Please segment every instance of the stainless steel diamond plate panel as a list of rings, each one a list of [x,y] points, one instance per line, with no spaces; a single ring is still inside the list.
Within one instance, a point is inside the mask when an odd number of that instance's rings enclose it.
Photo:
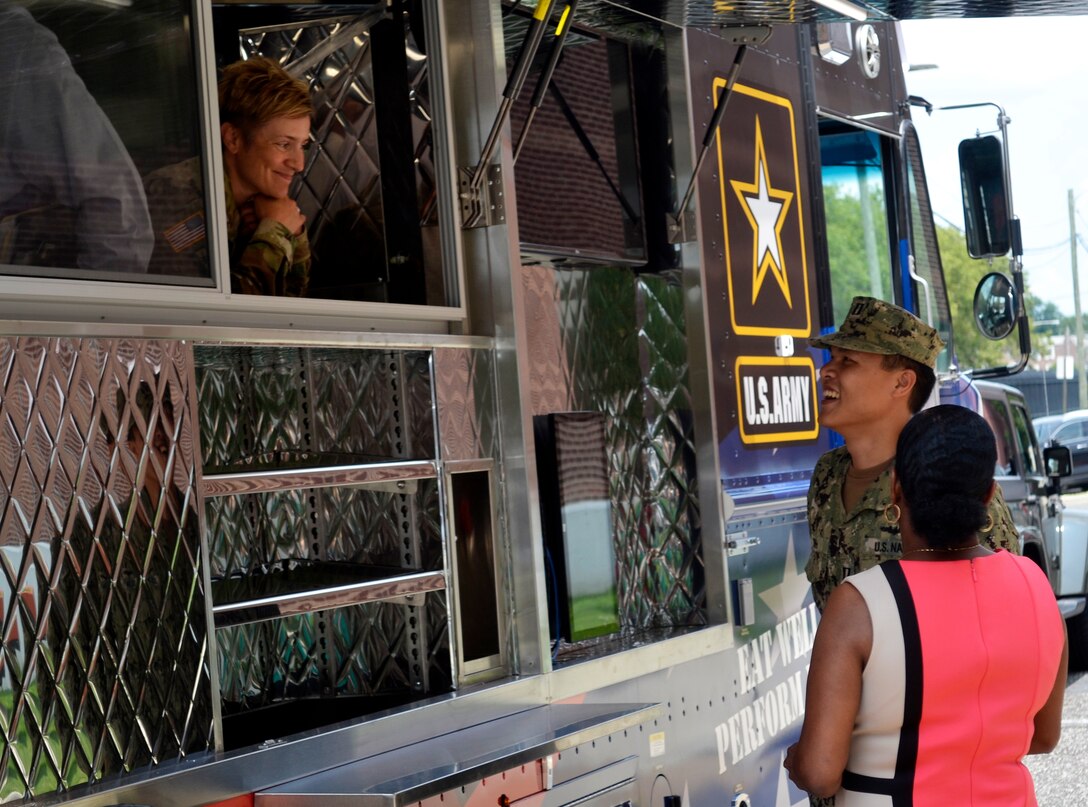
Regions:
[[[520,272],[526,319],[528,324],[527,355],[529,367],[529,407],[533,415],[573,409],[570,371],[571,366],[566,352],[563,327],[560,318],[564,307],[560,302],[560,274],[547,266],[522,266]]]
[[[270,494],[221,497],[208,507],[210,570],[213,578],[262,573],[274,565],[309,559],[333,560],[392,567],[415,565],[406,558],[402,525],[406,509],[425,514],[418,539],[422,547],[422,570],[442,569],[441,548],[437,527],[438,505],[435,480],[419,480],[417,493],[412,495],[347,488],[277,492]]]
[[[439,349],[434,352],[435,388],[441,455],[444,460],[461,460],[497,457],[497,402],[495,390],[493,354],[490,350]]]
[[[599,267],[588,270],[537,270],[526,286],[528,308],[536,312],[529,341],[534,358],[531,368],[533,415],[553,411],[549,406],[600,411],[608,414],[608,443],[621,618],[624,629],[681,626],[701,623],[704,594],[689,394],[687,390],[686,342],[681,289],[659,278],[640,280],[626,269]],[[554,313],[548,311],[548,294],[553,294]],[[551,281],[539,276],[542,271],[552,271]]]
[[[448,690],[451,684],[445,599],[441,593],[429,593],[414,607],[392,603],[372,603],[217,631],[222,693],[227,713],[235,714],[280,703],[289,698],[336,694],[340,696],[401,696],[421,689],[427,666],[431,691]],[[414,636],[426,624],[436,639],[426,650],[416,653]]]
[[[0,802],[36,797],[211,747],[212,712],[206,658],[205,604],[201,583],[199,520],[193,495],[196,459],[190,410],[191,359],[183,343],[134,340],[0,339],[0,508],[0,590],[3,639],[0,665]]]
[[[320,694],[325,684],[320,674],[318,631],[314,623],[321,615],[307,614],[278,620],[218,630],[216,634],[220,672],[220,687],[225,715],[264,706],[287,697],[297,697]]]
[[[437,480],[420,480],[416,508],[417,517],[416,521],[419,549],[419,567],[425,570],[437,570],[445,567],[445,559],[441,535],[441,505]],[[406,539],[402,533],[402,542]]]
[[[686,624],[703,621],[697,607],[703,603],[703,575],[697,495],[692,407],[687,382],[688,365],[682,293],[680,287],[659,277],[642,277],[637,284],[640,308],[639,342],[644,381],[643,412],[646,500],[653,503],[654,529],[645,532],[645,563],[640,567],[625,566],[624,573],[630,578],[629,589],[653,593],[635,600],[630,607],[653,605],[644,610],[640,624]]]
[[[197,346],[195,350],[199,393],[202,446],[207,468],[224,469],[255,457],[273,458],[276,452],[289,456],[307,453],[363,454],[391,458],[433,458],[435,453],[430,398],[430,372],[426,351],[339,350],[302,348]]]
[[[209,566],[213,579],[241,574],[262,573],[274,564],[310,556],[309,534],[311,515],[307,491],[287,491],[273,495],[230,496],[217,499],[208,505],[209,553]]]
[[[243,348],[214,348],[197,346],[195,350],[201,441],[205,468],[216,469],[230,467],[245,459],[274,453],[309,449],[305,407],[305,388],[298,382],[304,368],[300,349],[271,347],[258,350]]]
[[[408,426],[405,447],[408,456],[433,458],[437,456],[436,431],[432,382],[431,357],[424,352],[406,352],[401,354],[404,396],[405,416]]]

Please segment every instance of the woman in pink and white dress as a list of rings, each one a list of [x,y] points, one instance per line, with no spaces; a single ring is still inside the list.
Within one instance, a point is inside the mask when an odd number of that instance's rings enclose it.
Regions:
[[[899,521],[903,544],[902,557],[848,578],[832,595],[817,633],[808,680],[806,714],[799,742],[789,749],[784,763],[794,783],[814,796],[835,796],[836,807],[952,805],[1037,805],[1031,775],[1021,761],[1026,754],[1049,752],[1058,742],[1067,664],[1065,628],[1045,574],[1031,560],[980,546],[975,533],[986,524],[988,502],[994,491],[995,443],[989,427],[979,415],[958,406],[938,406],[916,414],[900,434],[894,468],[893,501],[884,516]]]

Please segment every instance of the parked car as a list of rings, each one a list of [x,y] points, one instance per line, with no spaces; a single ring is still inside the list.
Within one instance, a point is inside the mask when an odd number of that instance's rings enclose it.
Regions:
[[[1070,449],[1073,467],[1072,474],[1061,482],[1065,490],[1088,488],[1088,409],[1078,409],[1059,415],[1052,415],[1035,418],[1032,422],[1039,444],[1045,446],[1053,441]]]
[[[1067,625],[1070,645],[1070,664],[1072,669],[1088,669],[1088,613],[1085,609],[1085,596],[1088,591],[1088,510],[1065,508],[1059,491],[1066,489],[1070,461],[1055,455],[1065,452],[1058,447],[1045,451],[1032,426],[1049,418],[1032,419],[1022,392],[1005,384],[979,380],[973,385],[978,394],[978,400],[962,402],[974,407],[988,422],[995,435],[997,454],[996,480],[1001,488],[1020,536],[1022,554],[1036,562],[1047,575]],[[1081,414],[1088,424],[1087,410]]]

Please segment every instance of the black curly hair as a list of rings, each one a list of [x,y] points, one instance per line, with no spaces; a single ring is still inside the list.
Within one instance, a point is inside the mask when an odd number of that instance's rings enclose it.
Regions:
[[[987,519],[987,499],[993,483],[996,458],[996,444],[991,428],[981,416],[963,407],[950,405],[940,405],[915,414],[900,433],[896,449],[895,474],[909,509],[910,522],[916,533],[935,549],[962,545],[983,526]]]

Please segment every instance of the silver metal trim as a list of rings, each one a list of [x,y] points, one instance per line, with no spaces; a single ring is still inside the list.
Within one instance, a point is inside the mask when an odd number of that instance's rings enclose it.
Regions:
[[[428,62],[433,138],[432,153],[434,164],[444,281],[447,303],[465,313],[466,288],[464,246],[462,241],[458,206],[455,202],[458,181],[455,156],[454,129],[450,88],[452,79],[446,49],[447,42],[445,4],[439,0],[424,0],[423,9],[425,35],[428,45]]]
[[[738,504],[729,522],[742,522],[754,518],[767,519],[806,510],[808,500],[804,497],[793,497],[772,503],[764,502],[752,504]]]
[[[229,297],[230,283],[229,260],[229,243],[225,197],[223,193],[225,170],[223,162],[218,103],[218,88],[211,7],[209,2],[195,2],[196,32],[196,59],[201,96],[198,106],[201,112],[205,201],[208,206],[207,234],[212,274],[211,278],[216,285],[216,289],[194,290],[196,296],[205,297],[211,294],[225,294]],[[189,287],[171,287],[182,297],[189,296]],[[126,290],[114,290],[118,300],[124,299]],[[58,288],[51,298],[64,295],[65,289]],[[98,283],[89,290],[96,296]],[[11,293],[18,294],[17,286]],[[107,288],[103,296],[110,294]],[[76,291],[77,298],[83,295]]]
[[[303,469],[245,471],[211,474],[206,474],[203,481],[205,498],[245,493],[266,492],[349,485],[363,487],[373,484],[432,478],[437,476],[435,462],[405,462],[380,462],[345,465],[327,465]]]
[[[530,352],[524,324],[527,320],[520,267],[517,216],[510,213],[505,224],[460,232],[466,265],[474,267],[465,287],[465,304],[471,313],[470,330],[494,335],[496,395],[500,417],[502,477],[496,481],[503,500],[504,531],[509,537],[506,581],[509,589],[513,673],[529,676],[550,669],[548,615],[531,415],[525,401],[530,389],[527,363]],[[435,0],[442,4],[448,42],[465,43],[450,50],[451,134],[454,141],[456,166],[477,161],[487,134],[483,122],[494,120],[506,75],[501,5],[459,0]],[[508,128],[503,132],[496,157],[503,167],[504,193],[508,210],[517,211]]]
[[[218,644],[215,640],[216,624],[212,608],[207,606],[206,600],[205,615],[207,650],[213,717],[212,731],[214,751],[222,752],[224,748],[223,715],[221,694],[220,665]],[[204,451],[201,442],[200,430],[196,429],[193,436],[197,443],[196,451],[201,460],[195,463],[195,489],[200,537],[201,576],[203,591],[211,593],[212,587],[208,522],[203,480],[203,463]],[[189,412],[198,413],[199,401],[196,383],[190,386]],[[195,373],[195,358],[191,343],[187,347],[188,360]]]
[[[255,807],[299,807],[351,805],[355,807],[402,807],[605,736],[664,716],[661,704],[553,704],[523,711],[398,749],[257,793]]]
[[[408,603],[416,595],[447,588],[443,571],[413,573],[294,593],[269,595],[241,601],[213,604],[216,628],[228,627],[369,602],[386,601],[408,598]],[[230,581],[213,582],[213,601],[217,595],[215,590]]]
[[[353,331],[380,330],[446,331],[454,324],[463,322],[467,315],[464,308],[309,298],[264,297],[254,295],[228,295],[213,289],[193,290],[171,286],[144,284],[110,284],[92,281],[62,281],[48,278],[0,277],[0,319],[32,319],[87,322],[110,322],[134,324],[168,323],[192,328],[241,326],[267,329],[272,324],[286,330],[297,328]]]
[[[268,787],[270,782],[282,783],[449,732],[536,706],[654,673],[699,658],[718,654],[735,646],[734,631],[731,625],[719,625],[628,651],[566,667],[551,674],[508,679],[420,702],[414,709],[387,712],[314,733],[211,757],[193,757],[178,763],[163,763],[150,772],[127,775],[117,786],[98,786],[74,795],[69,793],[43,799],[40,804],[66,803],[83,807],[102,807],[124,803],[153,804],[157,807],[191,807]]]
[[[59,322],[40,320],[19,319],[0,322],[0,336],[33,336],[174,339],[202,344],[227,344],[348,347],[387,349],[429,349],[438,348],[491,349],[494,343],[490,337],[460,335],[445,333],[429,334],[417,330],[407,333],[370,330],[364,332],[279,329],[268,327],[266,322],[255,328],[126,323],[65,321]]]
[[[733,625],[723,624],[691,631],[691,633],[589,661],[558,668],[547,676],[550,698],[560,700],[592,690],[602,689],[608,686],[668,669],[699,658],[732,648],[735,644]],[[637,675],[632,675],[632,670],[638,670]]]
[[[503,584],[508,552],[502,541],[505,534],[499,520],[499,491],[493,459],[457,461],[446,464],[442,478],[446,500],[446,539],[448,544],[447,565],[451,581],[448,597],[448,606],[452,615],[450,644],[453,655],[456,686],[463,686],[499,676],[505,672],[510,651],[507,640],[509,627],[507,599]],[[452,494],[452,477],[461,473],[487,473],[489,482],[491,531],[493,558],[493,570],[496,588],[492,593],[496,609],[496,621],[499,652],[465,661],[461,630],[465,623],[461,613],[460,596],[461,575],[458,569],[453,509],[455,505]],[[475,596],[484,596],[485,592],[477,592]]]
[[[815,112],[817,116],[848,124],[854,127],[873,132],[882,136],[898,141],[902,137],[899,133],[880,128],[867,123],[862,118],[833,110],[827,107],[817,106]],[[893,119],[896,115],[892,110],[881,114]]]
[[[447,461],[443,462],[443,468],[447,474],[454,474],[471,472],[476,471],[493,471],[496,464],[495,460],[491,458],[483,458],[481,459],[472,459]]]
[[[710,370],[713,359],[711,348],[709,302],[704,295],[706,270],[702,258],[702,198],[697,191],[694,198],[696,240],[681,246],[682,276],[684,287],[689,380],[694,422],[697,479],[701,518],[707,616],[712,623],[728,622],[731,618],[727,559],[723,548],[726,529],[718,451],[713,377]],[[670,112],[674,132],[673,141],[677,192],[689,183],[697,159],[691,137],[693,110],[690,96],[692,92],[686,31],[666,32],[665,40]]]

